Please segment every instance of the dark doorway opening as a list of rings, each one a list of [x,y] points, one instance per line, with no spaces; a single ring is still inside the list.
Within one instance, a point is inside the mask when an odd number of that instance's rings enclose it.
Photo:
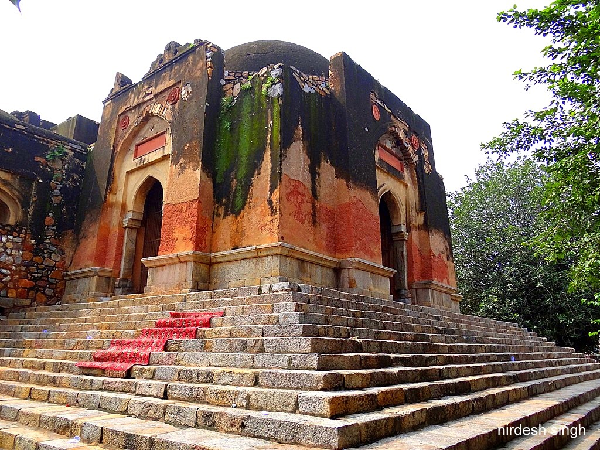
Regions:
[[[396,265],[394,247],[394,242],[392,232],[392,221],[390,212],[386,202],[382,200],[379,205],[380,226],[381,244],[382,262],[383,266],[396,269]],[[396,291],[395,286],[395,277],[390,277],[390,293],[394,296]]]
[[[0,224],[8,224],[10,219],[10,210],[8,206],[1,199],[0,202]]]
[[[134,293],[142,293],[147,284],[148,276],[148,269],[141,263],[141,259],[145,258],[158,256],[158,252],[161,240],[163,190],[160,183],[156,181],[147,193],[144,205],[144,211],[141,225],[138,231],[136,242],[136,256],[134,261],[133,274],[133,285]]]

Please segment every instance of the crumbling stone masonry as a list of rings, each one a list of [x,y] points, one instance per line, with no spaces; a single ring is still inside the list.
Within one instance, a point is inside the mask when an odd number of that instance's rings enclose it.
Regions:
[[[31,111],[8,114],[0,111],[0,306],[7,308],[52,304],[61,300],[65,288],[64,271],[69,263],[75,244],[74,227],[80,188],[82,184],[87,148],[87,143],[72,138],[95,140],[94,128],[97,124],[80,116],[73,117],[59,126],[67,137],[49,130],[56,125],[40,120],[39,116]]]
[[[458,305],[443,182],[436,171],[429,125],[343,52],[328,60],[304,47],[277,41],[261,41],[235,47],[225,52],[210,42],[198,40],[184,46],[171,42],[138,84],[119,73],[105,104],[97,141],[88,163],[81,197],[79,238],[67,277],[65,300],[138,292],[163,293],[264,285],[284,281],[336,288],[340,290],[456,309]]]

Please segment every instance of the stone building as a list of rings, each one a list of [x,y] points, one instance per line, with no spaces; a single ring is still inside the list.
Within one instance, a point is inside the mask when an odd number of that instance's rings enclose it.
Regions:
[[[88,144],[95,142],[98,124],[81,116],[75,116],[58,125],[42,120],[32,111],[7,113],[0,111],[0,304],[3,308],[22,307],[37,304],[55,303],[61,299],[65,286],[63,274],[70,261],[75,245],[74,229],[80,190],[82,184]]]
[[[342,52],[327,60],[304,47],[273,41],[245,44],[224,52],[209,42],[197,41],[190,45],[170,44],[136,85],[120,73],[107,100],[94,149],[87,150],[86,121],[76,117],[51,133],[35,114],[0,115],[0,194],[2,295],[20,307],[0,319],[0,447],[183,450],[268,449],[279,450],[322,449],[416,450],[516,448],[597,448],[600,441],[600,363],[569,348],[564,348],[514,324],[458,313],[443,182],[436,172],[429,126]],[[529,435],[525,430],[549,430]]]
[[[73,192],[81,197],[78,219],[64,225],[78,237],[65,243],[69,254],[65,301],[116,294],[181,292],[269,284],[286,281],[336,288],[348,292],[393,297],[398,300],[453,309],[458,308],[444,185],[436,169],[429,125],[343,52],[329,60],[304,47],[278,41],[257,41],[224,51],[209,42],[199,40],[183,46],[171,42],[152,64],[148,73],[136,84],[120,73],[105,103],[96,144],[89,154],[84,181]]]

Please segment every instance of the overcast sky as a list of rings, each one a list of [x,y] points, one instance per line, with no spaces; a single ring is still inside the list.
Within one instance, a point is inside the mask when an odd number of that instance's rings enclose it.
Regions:
[[[22,0],[20,13],[8,0],[0,0],[0,32],[2,36],[2,69],[0,73],[0,108],[8,112],[15,110],[34,110],[47,120],[58,123],[78,113],[95,120],[100,120],[103,100],[111,90],[117,70],[137,82],[146,73],[151,63],[169,41],[190,42],[197,38],[209,40],[224,49],[257,39],[277,39],[304,45],[327,57],[343,50],[431,124],[437,171],[445,178],[447,191],[455,191],[465,184],[465,175],[472,175],[477,164],[486,160],[478,145],[500,133],[502,122],[521,116],[526,109],[542,106],[548,100],[542,91],[525,92],[522,83],[512,79],[512,73],[519,68],[527,69],[544,62],[539,53],[545,42],[528,30],[518,30],[496,22],[496,13],[510,8],[516,1],[519,8],[542,8],[550,0],[410,0],[349,2],[345,1],[262,2],[244,1],[210,2],[183,0]]]

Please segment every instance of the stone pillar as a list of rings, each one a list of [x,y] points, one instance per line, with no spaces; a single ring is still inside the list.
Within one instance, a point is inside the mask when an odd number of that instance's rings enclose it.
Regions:
[[[410,292],[408,287],[407,274],[407,247],[408,233],[405,225],[399,225],[395,226],[392,226],[393,250],[393,254],[395,262],[396,273],[394,275],[395,292],[393,293],[394,298],[403,299],[410,303]]]
[[[115,295],[122,295],[131,293],[133,289],[133,280],[132,280],[138,230],[141,225],[143,214],[135,211],[128,211],[123,221],[123,227],[125,228],[123,244],[123,249],[119,277],[116,281],[115,286]]]

